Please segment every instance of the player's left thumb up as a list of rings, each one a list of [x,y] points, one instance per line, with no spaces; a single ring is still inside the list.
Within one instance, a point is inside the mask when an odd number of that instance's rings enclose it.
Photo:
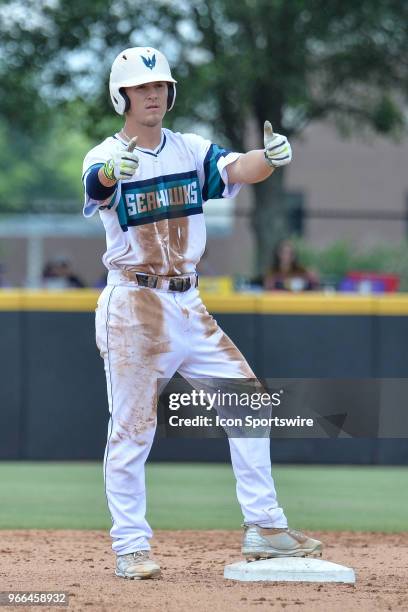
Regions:
[[[266,162],[272,167],[278,167],[286,165],[292,161],[292,148],[286,136],[276,133],[275,134],[269,121],[266,121],[264,125],[264,154]]]
[[[275,139],[276,135],[274,134],[272,124],[267,119],[264,123],[264,146],[265,148]]]

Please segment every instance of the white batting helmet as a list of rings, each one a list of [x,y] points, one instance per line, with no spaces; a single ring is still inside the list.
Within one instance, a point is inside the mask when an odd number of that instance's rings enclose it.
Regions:
[[[175,102],[176,94],[175,79],[172,77],[169,64],[165,56],[159,51],[150,47],[135,47],[123,50],[115,59],[111,69],[109,86],[111,99],[116,112],[121,115],[125,113],[130,107],[130,101],[123,88],[159,81],[164,81],[169,84],[168,93],[167,110],[171,110]]]

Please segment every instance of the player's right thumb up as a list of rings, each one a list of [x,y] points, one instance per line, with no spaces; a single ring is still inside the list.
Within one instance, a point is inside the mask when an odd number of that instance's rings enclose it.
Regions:
[[[129,143],[125,150],[122,149],[114,153],[111,159],[106,162],[103,168],[104,174],[108,179],[113,181],[124,180],[128,180],[132,178],[136,172],[139,166],[139,158],[134,149],[136,145],[137,137],[134,137]]]
[[[120,167],[120,179],[128,179],[132,177],[138,169],[139,165],[139,158],[137,154],[134,150],[136,146],[137,136],[131,139],[128,144],[126,151],[122,153]]]
[[[137,154],[134,150],[136,146],[137,137],[132,138],[127,147],[126,150],[121,152],[116,169],[115,175],[117,176],[118,180],[124,180],[132,178],[136,172],[139,166],[139,158]]]
[[[138,136],[134,136],[129,142],[127,147],[127,151],[129,152],[133,152],[136,146],[137,140],[138,140]]]

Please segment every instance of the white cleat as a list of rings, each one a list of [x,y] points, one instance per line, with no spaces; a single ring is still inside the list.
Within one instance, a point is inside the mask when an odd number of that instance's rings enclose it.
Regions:
[[[251,525],[244,525],[244,534],[242,548],[242,553],[248,561],[253,560],[282,557],[303,557],[311,555],[316,556],[321,556],[323,546],[320,541],[306,536],[302,532],[291,529],[264,528],[252,523]]]
[[[117,556],[116,568],[115,572],[116,576],[131,579],[145,579],[154,578],[160,576],[160,566],[154,561],[150,559],[148,550],[140,550],[132,553]]]

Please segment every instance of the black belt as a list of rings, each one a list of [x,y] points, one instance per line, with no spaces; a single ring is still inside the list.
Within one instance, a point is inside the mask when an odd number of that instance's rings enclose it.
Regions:
[[[188,291],[190,288],[198,286],[198,276],[194,275],[183,277],[164,277],[139,273],[135,273],[135,278],[139,286],[155,289],[165,289],[169,291],[180,292]]]

